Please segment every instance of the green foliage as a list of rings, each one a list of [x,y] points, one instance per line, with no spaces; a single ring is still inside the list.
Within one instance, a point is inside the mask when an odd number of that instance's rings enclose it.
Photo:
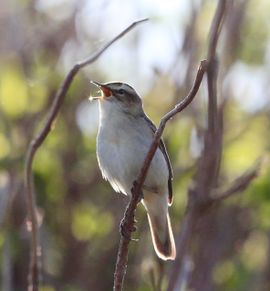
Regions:
[[[111,229],[113,224],[113,219],[109,212],[102,212],[94,206],[89,204],[90,205],[84,204],[75,205],[73,209],[72,216],[72,224],[71,226],[73,235],[79,240],[90,240],[94,238],[96,239],[101,238],[107,235]]]
[[[254,65],[261,64],[264,62],[266,46],[267,46],[269,35],[270,24],[268,16],[268,12],[270,8],[270,3],[266,0],[259,1],[254,1],[249,1],[250,8],[247,13],[245,20],[245,24],[241,33],[241,48],[239,53],[239,57],[246,62]]]
[[[40,220],[40,240],[43,251],[41,291],[62,291],[111,290],[119,236],[118,227],[128,198],[114,193],[108,183],[103,180],[97,164],[94,117],[89,112],[85,122],[86,129],[91,122],[92,134],[82,131],[78,122],[79,108],[85,104],[90,91],[89,78],[104,81],[114,80],[119,72],[124,74],[123,81],[132,78],[144,95],[144,109],[157,125],[161,116],[174,106],[176,101],[186,93],[195,73],[198,61],[206,50],[207,39],[216,1],[193,1],[202,3],[194,19],[190,18],[193,12],[175,22],[191,27],[194,23],[194,32],[182,27],[172,38],[179,38],[175,46],[175,56],[167,56],[166,67],[152,71],[152,65],[141,63],[145,52],[139,34],[133,39],[128,38],[117,44],[104,56],[104,62],[93,65],[80,73],[73,82],[60,113],[54,122],[48,137],[36,155],[33,166],[35,192]],[[88,31],[82,31],[85,20],[80,21],[86,10],[81,2],[71,14],[72,7],[62,1],[56,5],[64,13],[57,18],[54,13],[53,0],[47,7],[33,1],[21,0],[15,5],[4,4],[1,19],[5,28],[0,36],[0,209],[0,219],[6,212],[2,198],[8,197],[11,207],[8,218],[0,232],[0,258],[2,262],[6,238],[10,240],[10,272],[16,291],[26,290],[27,269],[29,264],[29,234],[26,229],[26,205],[22,181],[25,155],[30,139],[42,128],[47,117],[48,109],[69,68],[79,59],[92,51],[113,34],[106,35],[108,25],[105,6],[101,17],[88,17],[92,21],[102,20],[102,25],[87,24]],[[220,186],[227,185],[252,165],[258,158],[267,157],[258,178],[243,192],[227,201],[225,207],[235,213],[235,223],[225,224],[232,218],[228,214],[220,219],[219,215],[222,209],[218,209],[214,221],[218,230],[215,238],[206,237],[205,245],[215,239],[216,244],[209,254],[203,248],[201,255],[207,258],[218,253],[212,272],[212,281],[218,291],[235,290],[239,291],[256,290],[249,282],[258,282],[267,270],[270,240],[270,174],[269,159],[270,139],[269,104],[257,111],[249,112],[242,110],[245,97],[236,99],[227,78],[231,70],[224,60],[231,58],[232,66],[240,60],[263,71],[265,86],[265,98],[268,98],[270,21],[269,20],[270,2],[250,0],[238,36],[231,45],[234,54],[226,57],[225,32],[218,48],[220,60],[220,71],[218,88],[220,104],[225,99],[223,150],[221,165]],[[183,227],[183,218],[186,208],[188,188],[192,186],[192,179],[197,169],[198,157],[194,157],[191,148],[191,132],[195,127],[201,135],[206,125],[207,91],[203,85],[198,95],[188,109],[169,122],[164,133],[164,137],[174,169],[174,204],[169,209],[176,238]],[[125,285],[127,291],[152,291],[149,264],[160,271],[161,266],[154,257],[144,209],[140,206],[136,214],[138,230],[133,236],[140,241],[131,243],[128,272]],[[150,12],[153,16],[150,29],[167,21],[156,13],[155,8]],[[174,265],[168,261],[164,266],[164,278],[162,287],[166,288],[169,270]],[[117,60],[117,47],[121,47],[121,59]],[[2,263],[0,270],[2,274],[7,266]],[[207,225],[206,230],[212,233],[212,226]],[[148,32],[146,28],[139,31],[142,35]],[[186,49],[179,49],[183,40]],[[235,31],[226,31],[230,37]],[[136,1],[126,1],[140,6]],[[236,6],[242,1],[233,1]],[[132,59],[132,70],[128,58]],[[175,96],[176,91],[180,92],[179,96]],[[106,63],[107,55],[111,59]],[[148,76],[144,71],[151,71]],[[197,244],[194,249],[201,249]],[[162,32],[159,36],[162,42]],[[217,249],[224,244],[224,248]]]
[[[264,156],[267,145],[267,141],[264,137],[263,133],[267,130],[264,117],[260,117],[253,120],[249,125],[247,130],[241,134],[241,139],[236,138],[231,142],[229,141],[227,146],[224,150],[223,164],[226,171],[232,176],[244,171],[248,168],[259,158]]]

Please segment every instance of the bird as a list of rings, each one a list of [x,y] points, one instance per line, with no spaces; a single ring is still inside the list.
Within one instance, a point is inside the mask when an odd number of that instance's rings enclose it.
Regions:
[[[156,129],[154,124],[145,113],[143,107],[141,98],[133,87],[125,83],[118,82],[102,83],[91,81],[101,91],[101,95],[89,98],[91,101],[98,100],[99,106],[99,124],[97,138],[96,148],[98,164],[104,179],[108,180],[114,190],[130,196],[133,183],[138,176],[143,165],[144,160],[153,140]],[[163,140],[161,139],[159,145],[148,170],[145,181],[142,187],[142,197],[141,202],[146,210],[154,249],[158,257],[163,260],[175,260],[176,254],[175,243],[168,208],[172,203],[172,185],[173,173],[171,163]]]

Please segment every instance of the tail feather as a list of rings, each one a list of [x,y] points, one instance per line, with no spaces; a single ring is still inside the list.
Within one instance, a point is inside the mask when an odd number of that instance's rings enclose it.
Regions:
[[[152,239],[155,251],[159,258],[166,260],[174,260],[176,256],[176,252],[175,245],[170,219],[168,212],[168,205],[167,196],[163,195],[160,195],[156,193],[151,193],[147,191],[144,191],[144,200],[142,201],[147,211],[148,218]]]
[[[171,226],[170,218],[168,214],[167,215],[166,223],[162,225],[160,222],[158,217],[152,216],[148,214],[148,218],[151,232],[152,239],[155,251],[158,256],[159,257],[164,260],[174,260],[176,256],[176,252],[174,239]]]

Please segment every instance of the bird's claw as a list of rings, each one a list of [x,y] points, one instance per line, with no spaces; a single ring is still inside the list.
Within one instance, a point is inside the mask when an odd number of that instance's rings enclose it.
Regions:
[[[136,241],[138,240],[136,239],[132,239],[131,237],[131,233],[136,231],[137,229],[138,228],[134,225],[136,221],[134,220],[132,225],[131,226],[126,223],[125,218],[121,221],[120,225],[120,229],[119,230],[121,235],[125,238],[129,240]]]

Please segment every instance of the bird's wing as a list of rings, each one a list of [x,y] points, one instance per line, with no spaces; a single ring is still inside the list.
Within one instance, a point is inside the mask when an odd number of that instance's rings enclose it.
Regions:
[[[172,181],[173,177],[173,172],[170,160],[166,147],[162,138],[160,139],[159,148],[163,154],[164,157],[166,161],[169,173],[168,184],[168,192],[169,198],[168,196],[169,204],[170,205],[171,205],[173,201]],[[155,125],[144,113],[143,117],[145,121],[146,121],[153,132],[154,134],[157,130]]]

